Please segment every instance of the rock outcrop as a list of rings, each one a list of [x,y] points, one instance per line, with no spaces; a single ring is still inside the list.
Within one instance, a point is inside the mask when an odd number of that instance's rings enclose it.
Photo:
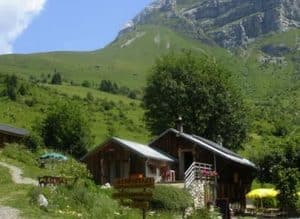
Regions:
[[[300,0],[176,0],[157,0],[152,3],[146,8],[130,22],[129,28],[125,28],[125,31],[131,31],[135,25],[146,24],[156,24],[169,26],[177,31],[181,31],[189,36],[199,40],[211,40],[221,46],[227,48],[233,48],[247,45],[250,42],[263,35],[274,32],[281,32],[289,30],[291,28],[300,28]]]

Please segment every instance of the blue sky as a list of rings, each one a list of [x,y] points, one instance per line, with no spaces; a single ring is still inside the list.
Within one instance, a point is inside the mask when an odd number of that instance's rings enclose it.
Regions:
[[[24,19],[21,21],[22,31],[17,32],[15,27],[14,37],[8,38],[2,46],[3,53],[27,53],[51,51],[64,50],[92,50],[104,47],[115,38],[121,27],[153,0],[117,0],[113,1],[97,0],[8,0],[6,5],[0,5],[0,14],[2,9],[6,12],[11,8],[12,2],[20,5],[20,1],[27,1],[32,11],[28,12],[24,12]],[[8,12],[5,18],[8,23],[11,16]],[[8,26],[3,21],[2,27]],[[13,26],[17,22],[11,22]],[[4,50],[4,44],[8,49]],[[0,34],[1,32],[1,22],[0,24]],[[0,38],[0,48],[1,46],[1,36]]]

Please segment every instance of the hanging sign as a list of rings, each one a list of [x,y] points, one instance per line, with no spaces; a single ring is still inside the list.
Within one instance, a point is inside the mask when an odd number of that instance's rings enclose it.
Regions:
[[[113,187],[118,191],[113,194],[113,198],[116,199],[120,200],[121,204],[129,206],[133,208],[138,208],[142,210],[143,214],[143,219],[147,218],[146,217],[146,211],[149,207],[149,201],[152,199],[153,195],[152,189],[154,188],[155,184],[154,178],[149,177],[145,178],[143,177],[139,177],[141,178],[126,178],[116,179],[113,183]],[[125,200],[132,200],[129,203],[124,201]]]

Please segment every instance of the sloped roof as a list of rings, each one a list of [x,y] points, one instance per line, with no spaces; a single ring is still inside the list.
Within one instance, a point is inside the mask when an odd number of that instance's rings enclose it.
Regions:
[[[154,159],[167,161],[172,162],[174,162],[174,159],[170,158],[172,157],[167,156],[152,148],[147,145],[145,145],[138,143],[114,137],[113,139],[119,143],[123,146],[135,151],[139,154],[145,157]]]
[[[199,136],[187,134],[171,128],[162,133],[161,135],[149,144],[150,145],[154,142],[159,139],[166,134],[170,132],[172,132],[181,137],[194,143],[198,146],[206,149],[219,156],[237,163],[254,168],[256,168],[255,164],[230,150],[216,143]]]
[[[16,136],[23,137],[29,134],[29,131],[26,130],[21,128],[17,128],[9,125],[4,124],[0,124],[0,133],[2,133]]]
[[[85,160],[88,156],[92,154],[96,151],[101,151],[102,146],[103,146],[109,142],[113,142],[119,145],[124,148],[128,149],[134,152],[143,157],[148,158],[152,158],[150,159],[165,161],[170,162],[174,162],[175,160],[170,156],[168,156],[162,153],[157,150],[152,148],[147,145],[145,145],[135,142],[118,138],[116,137],[114,137],[94,149],[84,156],[81,160]]]

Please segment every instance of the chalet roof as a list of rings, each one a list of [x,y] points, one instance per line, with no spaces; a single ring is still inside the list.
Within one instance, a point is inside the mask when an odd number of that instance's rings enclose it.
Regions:
[[[157,140],[166,134],[170,132],[172,132],[181,137],[192,142],[198,146],[206,149],[219,156],[237,163],[254,168],[256,168],[255,164],[230,150],[212,141],[206,139],[202,137],[195,135],[187,134],[183,132],[179,132],[178,130],[174,129],[171,128],[162,133],[160,136],[150,143],[150,145]]]
[[[17,128],[9,125],[4,124],[0,124],[0,133],[16,136],[21,137],[23,137],[29,134],[29,131],[26,130],[21,128]]]
[[[114,137],[113,139],[121,145],[135,151],[139,154],[145,157],[150,158],[156,159],[158,160],[162,160],[170,162],[175,162],[173,161],[175,160],[168,156],[163,154],[155,149],[150,147],[147,145],[145,145],[138,143]]]
[[[101,148],[103,148],[103,146],[109,142],[113,142],[121,146],[122,147],[130,150],[133,151],[139,155],[143,157],[158,160],[170,162],[174,162],[175,160],[170,156],[166,155],[163,153],[155,149],[148,146],[149,145],[144,145],[139,143],[127,140],[122,139],[115,137],[112,138],[103,144],[97,147],[84,156],[82,159],[83,160],[96,151],[101,151]]]

